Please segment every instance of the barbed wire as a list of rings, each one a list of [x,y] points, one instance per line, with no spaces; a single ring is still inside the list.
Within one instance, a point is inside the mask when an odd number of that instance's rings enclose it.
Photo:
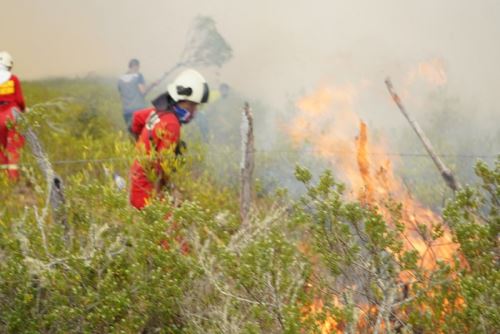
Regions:
[[[341,151],[333,151],[325,152],[318,150],[300,150],[296,151],[286,150],[259,150],[255,152],[276,153],[274,152],[283,153],[306,153],[315,154],[321,156],[348,155],[353,155],[359,153],[355,151],[349,151],[345,150]],[[369,156],[389,156],[412,157],[430,157],[427,153],[389,152],[370,152],[366,154]],[[449,158],[469,158],[473,159],[478,158],[484,158],[486,159],[499,157],[500,153],[496,154],[436,154],[440,157]]]
[[[116,161],[124,161],[131,160],[131,158],[121,157],[111,157],[109,158],[105,158],[87,159],[83,159],[65,160],[61,160],[53,161],[52,164],[57,165],[71,164],[86,163],[92,162],[95,163],[103,162]]]
[[[116,161],[129,161],[133,159],[134,158],[120,157],[110,157],[108,158],[100,158],[78,159],[73,159],[57,160],[51,161],[49,162],[53,165],[68,165],[75,164],[96,163],[100,163]],[[31,166],[36,164],[34,163],[25,162],[21,163],[18,163],[19,166]]]
[[[317,150],[301,150],[297,151],[289,150],[283,150],[265,149],[263,150],[256,150],[256,153],[271,154],[280,153],[281,155],[302,154],[309,154],[316,155],[319,157],[342,155],[354,155],[358,153],[354,151],[339,151],[321,152]],[[101,158],[75,159],[67,159],[50,161],[54,165],[66,165],[92,163],[101,163],[121,161],[130,161],[134,159],[133,157],[105,157]],[[447,158],[455,158],[463,160],[480,159],[493,159],[500,157],[500,153],[498,154],[439,154],[440,157]],[[393,157],[416,158],[429,158],[428,154],[422,153],[398,152],[372,152],[367,154],[369,156],[386,156]],[[231,152],[226,152],[220,153],[226,155],[240,155],[240,152],[235,151]],[[22,163],[19,165],[32,165],[29,163]]]

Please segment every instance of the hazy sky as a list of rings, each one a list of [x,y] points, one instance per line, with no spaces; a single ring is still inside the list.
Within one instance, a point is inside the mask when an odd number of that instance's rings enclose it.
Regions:
[[[242,1],[231,0],[180,1],[158,0],[0,0],[2,11],[0,23],[0,48],[10,51],[15,58],[15,71],[23,78],[83,75],[90,72],[115,76],[125,71],[128,60],[134,56],[142,61],[146,79],[154,79],[176,62],[184,45],[184,39],[192,19],[199,14],[213,17],[220,32],[233,48],[234,58],[220,70],[218,80],[227,82],[245,94],[268,101],[274,106],[283,107],[285,96],[315,87],[322,82],[333,82],[337,84],[369,82],[384,90],[383,80],[387,74],[396,79],[403,78],[411,68],[420,62],[436,58],[443,61],[448,80],[447,87],[480,108],[492,111],[498,104],[496,100],[500,83],[500,0],[351,0],[347,1],[331,0],[264,0]]]

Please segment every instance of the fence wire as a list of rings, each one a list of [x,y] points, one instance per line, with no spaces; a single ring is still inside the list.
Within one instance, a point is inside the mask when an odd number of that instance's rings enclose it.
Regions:
[[[329,156],[333,157],[340,155],[355,155],[358,153],[354,151],[331,151],[327,153],[316,151],[318,150],[299,150],[295,151],[291,150],[256,150],[255,154],[273,154],[273,158],[286,157],[293,154],[307,154],[316,155],[317,158]],[[133,160],[133,157],[105,157],[103,158],[73,159],[54,160],[50,163],[57,165],[86,164],[91,163],[101,163],[125,161],[129,161]],[[495,159],[496,157],[500,157],[500,153],[495,155],[493,154],[438,154],[439,157],[446,158],[454,158],[460,160],[491,159]],[[410,158],[430,158],[426,153],[393,152],[392,152],[371,152],[366,155],[375,157],[380,156],[399,157]],[[225,156],[234,154],[235,157],[240,155],[240,152],[233,151],[235,152],[224,152]],[[27,166],[32,165],[32,163],[21,163],[20,166]]]

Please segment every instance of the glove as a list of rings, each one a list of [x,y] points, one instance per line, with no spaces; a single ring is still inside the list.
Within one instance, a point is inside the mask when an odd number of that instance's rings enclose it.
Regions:
[[[182,140],[181,140],[176,144],[175,151],[174,151],[176,156],[182,156],[183,154],[187,149],[187,143]]]

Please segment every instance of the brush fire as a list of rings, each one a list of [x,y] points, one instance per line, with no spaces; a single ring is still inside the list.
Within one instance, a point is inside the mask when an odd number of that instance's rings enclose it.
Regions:
[[[298,112],[291,122],[287,132],[295,144],[306,143],[307,148],[318,156],[330,162],[335,175],[348,185],[348,197],[352,200],[357,200],[365,207],[377,212],[392,229],[399,230],[403,249],[416,254],[419,272],[430,275],[440,261],[452,264],[458,248],[448,228],[444,226],[438,214],[420,204],[405,187],[395,172],[393,166],[396,156],[389,152],[381,137],[375,142],[370,136],[367,124],[357,116],[354,110],[356,97],[358,93],[354,86],[322,87],[297,102]],[[405,295],[399,298],[409,298],[411,283],[418,279],[412,270],[400,270],[393,291],[389,293],[391,301],[377,305],[364,298],[358,298],[355,303],[359,313],[356,331],[371,333],[389,326],[397,327],[398,316],[404,317],[403,311],[391,311],[393,305],[398,303],[396,295]],[[343,323],[338,323],[329,311],[322,310],[326,301],[318,298],[313,304],[304,308],[305,317],[323,312],[324,318],[317,323],[322,333],[350,332]],[[339,298],[344,292],[361,291],[357,283],[349,282],[336,290],[339,294],[333,294],[329,305],[343,305]],[[430,71],[434,63],[418,66],[420,72],[433,76],[441,72]],[[400,213],[396,218],[390,204],[400,203]]]
[[[48,1],[2,1],[0,44],[0,333],[162,333],[413,334],[498,333],[500,325],[500,107],[498,99],[500,44],[500,0],[480,1],[227,1],[136,1],[132,0]]]

